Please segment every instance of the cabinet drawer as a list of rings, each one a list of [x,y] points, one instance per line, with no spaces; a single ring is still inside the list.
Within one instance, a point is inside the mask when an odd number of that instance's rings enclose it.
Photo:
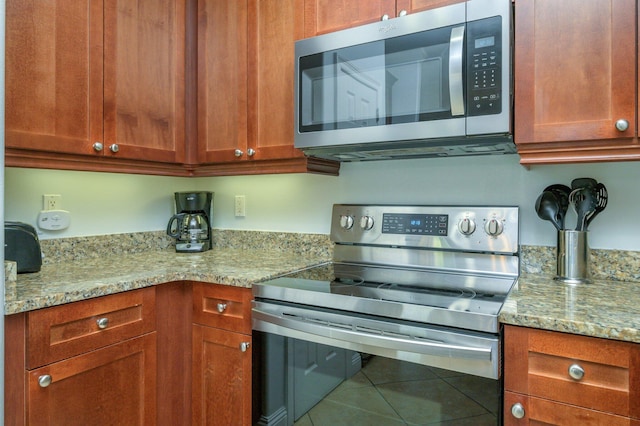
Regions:
[[[640,417],[640,406],[637,402],[640,397],[640,348],[636,344],[555,332],[508,326],[505,329],[505,390],[513,391],[560,402],[625,416]]]
[[[242,333],[247,334],[251,334],[251,302],[252,296],[251,289],[222,285],[194,283],[193,288],[193,322],[199,324]]]
[[[155,330],[155,288],[150,287],[143,289],[121,293],[29,312],[27,316],[27,368],[32,369],[102,347]]]
[[[560,403],[543,399],[509,392],[505,392],[504,417],[504,426],[527,425],[565,425],[598,426],[602,425],[613,426],[638,426],[640,422],[629,418],[575,406]],[[521,404],[524,411],[524,417],[520,419],[514,417],[511,410],[515,404]]]

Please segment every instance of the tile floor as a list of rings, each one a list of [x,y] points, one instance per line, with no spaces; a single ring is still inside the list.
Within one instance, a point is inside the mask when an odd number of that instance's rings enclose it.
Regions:
[[[350,379],[345,381],[295,423],[296,426],[331,426],[346,425],[350,426],[423,425],[471,425],[475,426],[496,425],[499,406],[499,400],[496,381],[380,357],[371,357],[360,371]]]

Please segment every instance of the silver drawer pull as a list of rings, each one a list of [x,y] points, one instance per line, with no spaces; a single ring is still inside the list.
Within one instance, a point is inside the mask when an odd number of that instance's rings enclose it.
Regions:
[[[99,329],[105,329],[108,327],[109,323],[109,322],[108,318],[105,317],[98,319],[96,322]]]
[[[569,368],[568,370],[569,376],[573,379],[577,381],[581,380],[584,377],[585,371],[580,365],[576,364],[572,364]]]
[[[227,308],[227,304],[225,303],[218,303],[217,305],[217,309],[219,313],[223,313]]]
[[[615,126],[617,130],[622,132],[628,130],[629,126],[629,122],[625,119],[620,119],[616,121]]]
[[[514,418],[520,419],[524,418],[525,414],[525,410],[522,404],[520,403],[515,403],[511,408],[511,412]]]
[[[242,352],[246,352],[249,348],[250,346],[250,342],[242,342],[240,345],[240,349]]]
[[[38,378],[38,382],[39,386],[44,388],[49,386],[52,382],[52,377],[49,375],[43,375]]]

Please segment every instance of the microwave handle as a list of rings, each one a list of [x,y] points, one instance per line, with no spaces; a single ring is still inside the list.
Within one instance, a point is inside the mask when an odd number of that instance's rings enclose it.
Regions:
[[[463,93],[463,50],[465,25],[452,28],[451,32],[450,41],[449,68],[449,85],[451,112],[452,116],[463,116],[465,113],[465,109]]]

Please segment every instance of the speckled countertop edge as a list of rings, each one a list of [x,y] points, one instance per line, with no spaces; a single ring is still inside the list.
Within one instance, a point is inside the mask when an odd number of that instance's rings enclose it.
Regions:
[[[575,334],[640,343],[640,283],[595,279],[589,284],[569,284],[554,280],[552,276],[531,275],[525,274],[520,276],[520,278],[504,304],[498,319],[501,323]]]
[[[275,252],[271,250],[218,248],[202,253],[176,253],[173,249],[162,251],[152,251],[134,254],[105,256],[100,258],[90,258],[57,264],[43,265],[40,273],[20,274],[16,281],[6,280],[5,285],[5,315],[38,309],[144,287],[177,281],[196,281],[244,287],[250,287],[254,283],[293,271],[307,268],[330,260],[315,255]]]

